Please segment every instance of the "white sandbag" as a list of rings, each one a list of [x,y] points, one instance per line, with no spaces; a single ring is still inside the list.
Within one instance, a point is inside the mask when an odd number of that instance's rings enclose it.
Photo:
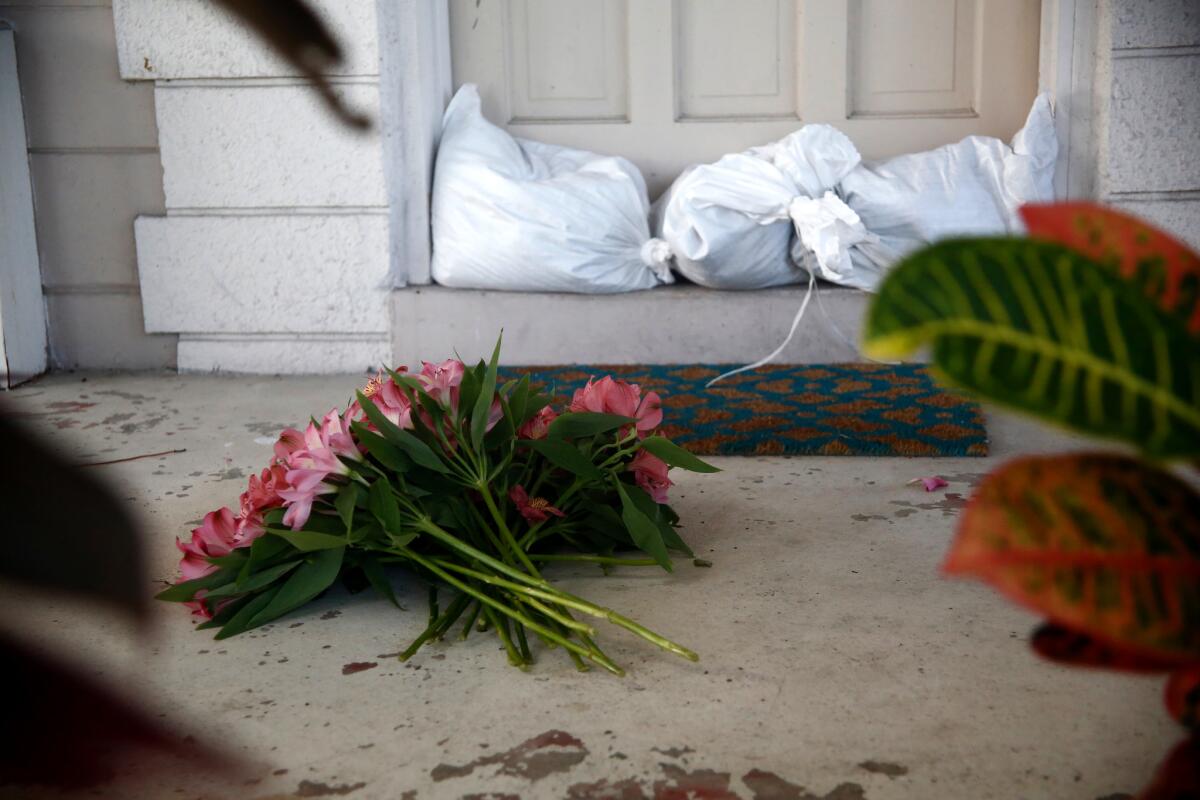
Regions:
[[[803,219],[814,242],[827,230],[840,224],[858,233],[870,237],[853,219],[854,213],[828,192],[859,163],[860,156],[848,137],[827,125],[807,125],[776,143],[725,157],[714,163],[693,167],[681,175],[658,203],[656,231],[668,242],[675,257],[674,268],[688,279],[703,286],[726,289],[758,289],[804,281],[808,272],[792,261],[789,252],[795,218]],[[808,265],[819,270],[819,256]]]
[[[666,263],[670,252],[661,241],[651,239],[648,222],[649,205],[644,180],[636,167],[624,159],[515,138],[483,118],[476,86],[462,85],[446,109],[435,169],[432,203],[433,254],[432,277],[442,285],[464,288],[592,293],[610,293],[651,288],[674,280]]]
[[[906,254],[930,242],[953,236],[999,235],[1023,230],[1017,211],[1022,204],[1052,201],[1057,142],[1049,99],[1044,93],[1036,99],[1023,129],[1015,135],[1010,146],[995,138],[976,136],[931,151],[900,156],[880,163],[863,163],[842,179],[837,191],[870,232],[880,238],[875,245],[857,245],[851,248],[852,261],[859,273],[879,275]]]

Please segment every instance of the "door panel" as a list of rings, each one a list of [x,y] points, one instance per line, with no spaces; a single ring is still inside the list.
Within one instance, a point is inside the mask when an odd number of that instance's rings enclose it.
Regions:
[[[626,47],[627,13],[625,0],[512,0],[505,6],[510,16],[504,25],[508,33],[508,83],[512,122],[519,124],[534,124],[542,122],[627,122],[629,118],[627,100],[628,81]]]
[[[795,0],[675,0],[673,7],[677,117],[679,121],[797,119],[796,21]]]
[[[449,0],[454,84],[478,83],[487,116],[516,135],[631,158],[644,172],[653,198],[686,166],[775,140],[810,122],[831,123],[845,132],[868,159],[933,148],[975,133],[1008,138],[1020,127],[1036,92],[1041,0]]]
[[[851,88],[849,113],[851,117],[884,116],[975,115],[975,91],[977,23],[982,21],[982,15],[977,15],[979,0],[914,0],[901,4],[891,0],[851,0],[848,9],[848,66]]]

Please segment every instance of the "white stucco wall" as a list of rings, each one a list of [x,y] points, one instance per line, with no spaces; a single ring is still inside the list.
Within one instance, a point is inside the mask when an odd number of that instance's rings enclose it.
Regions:
[[[38,245],[48,321],[51,367],[65,368],[136,369],[171,367],[175,364],[175,335],[147,335],[143,328],[133,227],[136,215],[163,213],[163,190],[152,88],[123,81],[118,73],[112,8],[108,0],[0,0],[0,17],[14,29],[34,201]]]
[[[203,0],[114,0],[122,76],[133,81],[152,81],[162,157],[165,215],[138,219],[137,245],[147,329],[179,333],[179,369],[285,373],[357,371],[389,361],[388,209],[379,133],[356,133],[339,124],[295,72],[221,11]],[[348,53],[331,79],[348,105],[378,117],[380,82],[374,0],[320,0],[314,3]]]
[[[1110,36],[1107,46],[1108,69],[1101,71],[1111,74],[1099,173],[1099,196],[1104,201],[1126,209],[1168,228],[1195,246],[1200,248],[1200,0],[1107,0],[1111,3]]]

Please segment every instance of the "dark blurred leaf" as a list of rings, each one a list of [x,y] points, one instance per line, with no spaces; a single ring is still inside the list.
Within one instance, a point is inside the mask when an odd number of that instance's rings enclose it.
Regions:
[[[0,493],[5,511],[3,549],[0,553],[0,575],[42,588],[73,592],[101,600],[143,619],[148,609],[140,524],[100,480],[96,471],[76,468],[27,430],[10,419],[0,416],[0,438],[5,451],[0,463]]]
[[[18,786],[39,785],[75,789],[92,786],[115,778],[115,765],[131,761],[131,751],[139,751],[138,763],[144,768],[152,762],[139,754],[153,750],[196,765],[211,775],[237,767],[230,757],[169,731],[162,723],[125,702],[102,685],[47,656],[28,649],[14,641],[0,637],[0,662],[9,685],[20,689],[6,693],[0,736],[0,783],[12,797],[22,796]]]
[[[1200,732],[1200,665],[1193,666],[1177,670],[1170,675],[1165,692],[1165,700],[1169,712],[1178,722],[1196,732]]]
[[[321,20],[303,0],[213,0],[216,4],[230,11],[310,81],[333,112],[347,125],[364,130],[371,124],[368,118],[349,109],[335,92],[325,75],[343,60],[342,49]]]
[[[1200,737],[1194,736],[1179,743],[1160,765],[1151,784],[1138,795],[1138,800],[1193,800],[1200,797]]]
[[[1046,659],[1071,666],[1103,668],[1119,671],[1156,673],[1173,670],[1177,663],[1130,651],[1097,640],[1090,636],[1054,623],[1047,622],[1038,627],[1031,636],[1030,645],[1036,653]]]

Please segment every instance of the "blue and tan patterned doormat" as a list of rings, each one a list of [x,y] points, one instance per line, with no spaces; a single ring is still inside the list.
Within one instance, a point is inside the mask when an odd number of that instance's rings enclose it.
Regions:
[[[575,389],[585,384],[590,376],[612,375],[661,394],[665,413],[663,434],[699,455],[815,455],[955,457],[988,455],[988,440],[982,412],[977,404],[936,384],[922,364],[893,365],[848,363],[840,364],[772,365],[729,378],[707,390],[705,383],[734,366],[712,364],[628,366],[503,367],[501,371],[507,378],[526,374],[564,406]]]

